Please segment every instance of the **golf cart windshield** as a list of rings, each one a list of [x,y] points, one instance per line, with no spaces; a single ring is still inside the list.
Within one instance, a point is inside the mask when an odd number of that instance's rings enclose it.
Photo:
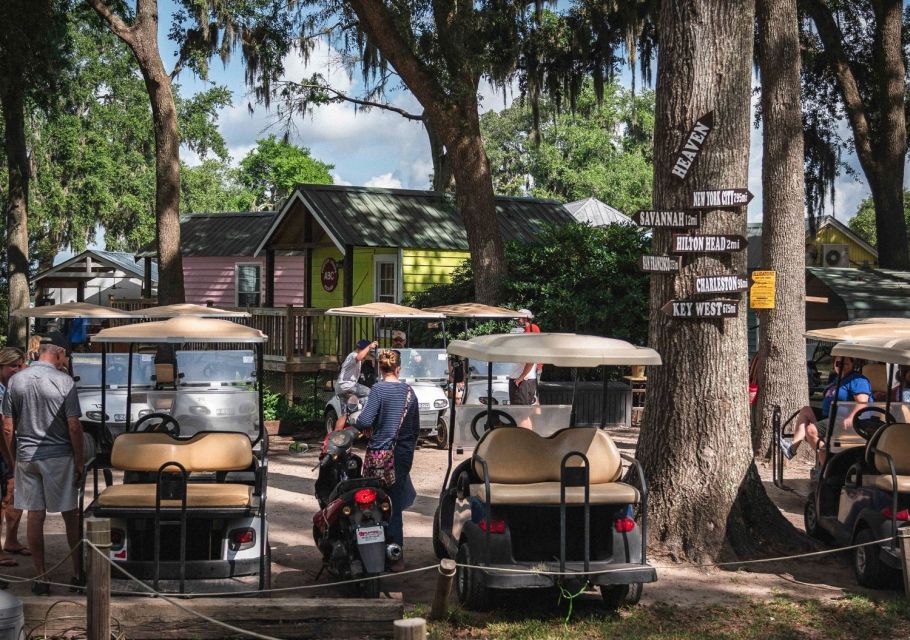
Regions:
[[[439,349],[400,349],[401,357],[401,367],[400,378],[408,380],[445,380],[448,375],[448,363],[445,350]]]
[[[486,379],[488,374],[488,363],[480,361],[471,361],[469,367],[469,379]],[[492,374],[494,379],[499,378],[507,378],[516,365],[511,363],[493,363]]]
[[[101,378],[102,353],[73,353],[72,358],[72,366],[77,388],[101,388]],[[128,380],[128,354],[107,354],[106,386],[110,387],[126,387]],[[138,354],[133,357],[132,387],[137,388],[153,386],[154,364],[153,356],[144,354]]]
[[[176,351],[177,368],[181,375],[180,384],[186,385],[247,384],[252,383],[255,377],[255,358],[253,350],[207,350],[205,351]]]

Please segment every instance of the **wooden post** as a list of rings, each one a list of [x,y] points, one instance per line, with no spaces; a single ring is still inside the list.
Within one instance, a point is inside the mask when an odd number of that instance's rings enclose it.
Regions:
[[[903,579],[906,600],[910,601],[910,527],[905,526],[897,530],[898,534],[902,557],[903,571]]]
[[[411,618],[409,619],[402,619],[394,621],[394,640],[426,640],[427,636],[426,629],[426,621],[422,618]]]
[[[440,562],[434,598],[429,616],[429,620],[442,620],[446,619],[448,612],[448,601],[456,571],[456,564],[454,560],[450,559],[442,559]]]
[[[87,634],[88,640],[110,640],[110,627],[110,564],[93,549],[86,547],[85,552],[87,559]],[[86,526],[86,539],[101,549],[103,553],[107,553],[111,545],[110,530],[110,519],[89,518],[85,520]]]
[[[275,251],[271,248],[266,249],[265,270],[265,287],[264,306],[268,308],[274,307],[274,292],[275,270]]]

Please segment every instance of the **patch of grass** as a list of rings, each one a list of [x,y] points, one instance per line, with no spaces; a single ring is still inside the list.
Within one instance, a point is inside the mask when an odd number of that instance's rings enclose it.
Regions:
[[[429,635],[434,640],[452,640],[466,638],[504,638],[519,640],[599,639],[617,637],[627,640],[735,640],[794,640],[800,638],[817,638],[827,640],[862,638],[866,640],[910,638],[910,606],[905,600],[889,599],[878,601],[859,596],[852,596],[836,601],[795,601],[779,598],[768,601],[743,600],[741,605],[682,607],[661,605],[626,609],[613,616],[598,611],[593,598],[576,605],[577,614],[566,624],[565,609],[536,599],[516,602],[489,613],[469,612],[456,607],[451,610],[448,621],[430,624]]]

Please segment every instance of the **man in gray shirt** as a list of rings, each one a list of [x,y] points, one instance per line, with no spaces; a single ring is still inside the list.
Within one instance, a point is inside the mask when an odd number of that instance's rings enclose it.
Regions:
[[[372,350],[378,347],[378,342],[362,339],[357,342],[355,349],[346,357],[341,366],[338,377],[335,382],[335,392],[340,398],[342,410],[336,421],[336,430],[344,427],[349,414],[370,392],[369,387],[359,383],[363,362],[369,355]]]
[[[15,462],[15,507],[27,511],[27,537],[38,579],[33,585],[32,592],[43,596],[50,593],[46,578],[43,529],[46,512],[62,512],[69,546],[72,550],[79,544],[80,538],[77,495],[84,463],[83,432],[80,420],[81,412],[74,382],[70,376],[57,368],[66,356],[65,349],[53,344],[41,344],[38,361],[12,377],[2,405],[4,446]],[[71,556],[74,575],[77,579],[81,574],[81,554],[77,549]],[[13,450],[14,432],[16,445]]]

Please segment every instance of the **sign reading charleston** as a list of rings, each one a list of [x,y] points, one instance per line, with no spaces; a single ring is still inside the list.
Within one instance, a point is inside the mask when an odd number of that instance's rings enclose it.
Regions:
[[[691,228],[700,226],[700,213],[695,211],[677,210],[640,210],[632,215],[632,220],[638,225],[647,227],[670,228]]]
[[[664,313],[674,318],[690,318],[694,319],[707,318],[730,318],[738,316],[738,302],[729,300],[707,300],[703,301],[693,300],[671,300],[660,308]]]
[[[641,255],[639,267],[642,271],[656,273],[671,273],[680,271],[680,257],[664,256]]]
[[[747,205],[754,197],[747,189],[738,189],[699,190],[693,191],[691,208],[698,209],[708,209],[738,207]]]
[[[716,275],[714,276],[699,276],[695,277],[695,291],[699,294],[729,293],[747,291],[749,284],[748,280],[744,277],[736,275]]]
[[[735,235],[694,235],[674,234],[672,240],[671,253],[709,253],[732,252],[740,251],[746,248],[747,240],[743,236]]]
[[[690,169],[695,163],[713,127],[713,112],[709,112],[696,121],[689,133],[684,144],[677,154],[676,160],[672,170],[672,174],[682,180],[686,178]]]

